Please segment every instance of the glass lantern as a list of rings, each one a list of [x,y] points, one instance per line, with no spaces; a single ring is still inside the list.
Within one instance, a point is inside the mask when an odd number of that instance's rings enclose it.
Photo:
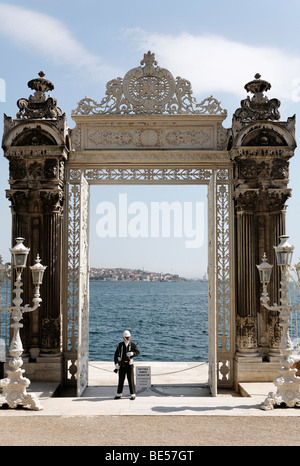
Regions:
[[[278,246],[274,246],[277,262],[279,266],[290,266],[292,261],[292,257],[294,249],[294,247],[289,244],[287,240],[288,240],[289,236],[285,235],[280,236],[281,243]]]
[[[40,259],[39,255],[37,255],[36,262],[34,266],[30,266],[30,267],[32,274],[32,280],[34,285],[37,286],[42,284],[44,273],[46,266],[44,266],[40,263]]]
[[[12,256],[12,265],[18,269],[22,269],[26,267],[27,260],[30,249],[31,248],[26,248],[23,243],[24,239],[24,238],[19,237],[15,239],[17,244],[11,249],[10,249]]]
[[[257,265],[258,271],[259,269],[260,282],[266,284],[267,284],[270,282],[271,274],[273,266],[269,264],[268,265],[266,254],[265,252],[262,261],[263,262],[259,265]]]

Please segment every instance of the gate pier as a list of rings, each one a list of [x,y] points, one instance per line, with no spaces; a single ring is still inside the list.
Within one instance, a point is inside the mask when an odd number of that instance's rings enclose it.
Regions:
[[[236,235],[236,325],[237,334],[235,360],[235,385],[242,381],[272,381],[278,370],[280,337],[279,316],[273,312],[267,312],[260,303],[260,283],[256,265],[260,263],[265,252],[271,265],[276,262],[274,248],[282,234],[285,234],[286,201],[291,195],[291,191],[288,187],[289,175],[289,160],[293,156],[296,145],[295,138],[295,116],[285,121],[280,121],[279,107],[281,103],[276,99],[268,99],[265,94],[271,87],[270,83],[261,79],[260,75],[255,75],[255,79],[244,86],[251,96],[241,102],[241,106],[234,114],[232,124],[232,138],[230,153],[234,171],[235,188],[234,192]],[[270,287],[270,302],[279,302],[280,279],[278,270],[274,270]]]
[[[16,237],[25,237],[26,246],[30,248],[29,263],[33,263],[38,252],[47,266],[41,291],[42,303],[39,309],[32,313],[25,313],[23,318],[24,328],[20,331],[24,349],[24,367],[31,380],[40,380],[61,381],[62,367],[61,335],[62,311],[62,224],[64,204],[64,171],[69,151],[66,117],[59,108],[55,99],[44,94],[53,89],[53,84],[44,78],[44,73],[40,72],[38,78],[29,81],[28,86],[36,92],[27,99],[19,99],[17,103],[19,111],[14,119],[4,115],[4,132],[2,144],[4,155],[9,161],[9,189],[5,192],[11,203],[12,223],[12,247]],[[31,302],[33,294],[29,269],[24,271],[24,302]]]

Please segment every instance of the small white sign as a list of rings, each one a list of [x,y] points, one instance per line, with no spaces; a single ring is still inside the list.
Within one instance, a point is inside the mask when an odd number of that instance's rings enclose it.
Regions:
[[[151,367],[149,366],[136,366],[136,386],[137,390],[140,390],[146,388],[150,388],[151,386]]]

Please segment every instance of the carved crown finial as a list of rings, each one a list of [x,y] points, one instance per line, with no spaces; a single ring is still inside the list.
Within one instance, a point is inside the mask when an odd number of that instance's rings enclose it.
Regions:
[[[146,65],[157,65],[157,63],[155,59],[155,54],[150,51],[150,50],[146,53],[145,53],[143,58],[141,62],[140,63],[141,65],[145,64]]]
[[[268,82],[259,78],[262,76],[258,73],[256,73],[254,77],[255,79],[246,84],[244,87],[247,91],[247,92],[251,92],[254,96],[259,93],[260,94],[267,91],[271,89],[271,84]]]
[[[253,94],[252,98],[248,97],[241,101],[241,107],[235,111],[234,117],[235,117],[241,121],[273,120],[280,120],[280,114],[278,110],[280,106],[280,101],[277,99],[271,99],[270,101],[264,93],[271,89],[271,85],[268,81],[261,79],[260,73],[256,73],[254,76],[255,79],[247,83],[244,87],[246,91]]]
[[[55,88],[54,87],[53,83],[48,80],[44,78],[45,74],[42,70],[38,74],[39,77],[33,79],[28,82],[28,86],[29,88],[34,90],[37,92],[45,93],[46,92],[51,91]]]
[[[37,78],[30,80],[27,84],[29,88],[35,90],[34,94],[29,96],[29,99],[22,98],[17,101],[17,105],[20,110],[17,114],[17,118],[24,119],[48,118],[55,119],[62,114],[61,110],[57,107],[57,103],[56,99],[52,98],[51,96],[47,97],[44,92],[52,91],[54,87],[53,83],[45,78],[45,73],[42,71],[40,71]]]

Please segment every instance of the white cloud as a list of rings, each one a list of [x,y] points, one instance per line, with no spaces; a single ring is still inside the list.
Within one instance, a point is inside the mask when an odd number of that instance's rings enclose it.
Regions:
[[[176,76],[180,76],[190,80],[195,94],[208,95],[212,93],[217,97],[218,92],[229,92],[241,97],[245,96],[243,86],[253,78],[256,73],[260,73],[263,79],[271,82],[272,88],[268,93],[269,97],[275,97],[295,102],[300,101],[300,57],[287,51],[275,47],[259,46],[254,46],[229,40],[220,36],[212,35],[192,35],[188,33],[183,33],[177,36],[160,34],[153,34],[138,28],[126,30],[127,36],[133,38],[138,44],[138,48],[143,52],[150,50],[155,53],[160,66],[167,68]]]
[[[44,14],[4,3],[0,3],[0,34],[6,36],[18,46],[29,50],[58,65],[68,66],[75,70],[85,72],[85,75],[96,80],[104,80],[109,78],[116,73],[116,69],[114,69],[103,62],[100,57],[92,54],[76,39],[62,21]]]

